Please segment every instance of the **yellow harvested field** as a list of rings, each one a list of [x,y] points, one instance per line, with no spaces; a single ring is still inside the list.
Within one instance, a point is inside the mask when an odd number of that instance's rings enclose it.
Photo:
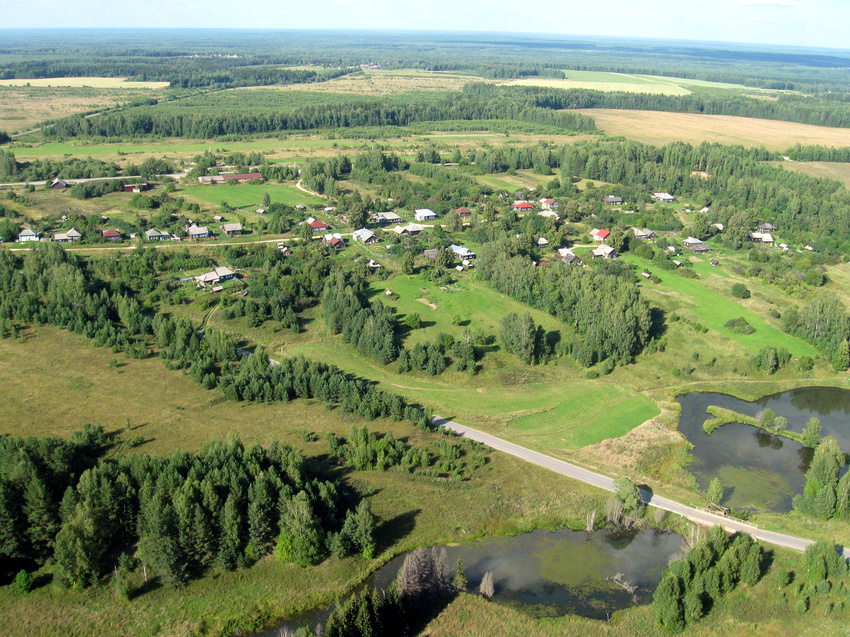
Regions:
[[[619,92],[676,95],[689,95],[691,91],[674,83],[655,83],[603,82],[548,78],[525,78],[502,83],[504,85],[543,87],[561,89],[584,89],[608,92]]]
[[[169,82],[148,82],[126,81],[126,78],[118,77],[104,78],[100,77],[67,77],[61,78],[17,79],[0,80],[0,86],[7,86],[54,87],[80,87],[103,88],[150,89],[160,89],[169,86]]]
[[[372,70],[359,74],[354,74],[333,79],[326,82],[318,82],[309,85],[309,91],[314,92],[347,93],[353,94],[384,95],[420,91],[459,91],[466,83],[486,81],[479,78],[445,73],[407,70],[401,71],[387,71]],[[257,87],[263,89],[276,88],[280,90],[288,90],[303,91],[306,87],[302,84],[292,84],[272,87]]]
[[[649,144],[662,145],[677,141],[683,141],[696,144],[706,141],[733,145],[738,144],[750,147],[763,146],[769,150],[784,151],[798,143],[806,145],[821,145],[839,147],[850,146],[850,129],[824,127],[771,120],[720,115],[709,115],[646,111],[636,111],[612,109],[579,109],[575,111],[592,117],[598,128],[608,135],[624,137]]]

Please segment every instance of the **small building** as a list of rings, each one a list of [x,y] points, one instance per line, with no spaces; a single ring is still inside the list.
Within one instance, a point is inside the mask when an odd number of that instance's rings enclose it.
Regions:
[[[55,233],[54,234],[53,240],[57,242],[72,242],[80,239],[82,235],[74,226],[71,229],[65,232]]]
[[[658,238],[655,232],[645,228],[642,229],[634,227],[632,228],[635,239],[642,240],[646,240]]]
[[[603,244],[592,250],[590,253],[593,258],[598,258],[615,259],[619,256],[615,249],[608,245]]]
[[[283,255],[284,256],[289,256],[293,253],[292,252],[288,245],[282,242],[277,243],[277,248]]]
[[[149,186],[148,182],[144,179],[142,182],[134,184],[124,184],[124,192],[129,193],[139,193],[148,190]]]
[[[466,219],[472,216],[472,210],[469,209],[463,206],[462,206],[453,211],[462,219]]]
[[[198,285],[202,287],[219,285],[221,282],[233,279],[236,274],[227,267],[220,266],[215,268],[211,271],[194,277],[194,279]]]
[[[527,212],[532,211],[533,207],[528,201],[522,200],[518,200],[513,203],[512,206],[513,209],[519,212]]]
[[[433,221],[437,219],[437,215],[432,210],[425,208],[427,209],[416,209],[414,212],[414,217],[417,222]]]
[[[673,259],[672,262],[676,268],[680,268],[683,266],[683,262],[679,261],[680,260]]]
[[[549,243],[548,239],[544,237],[540,237],[536,242],[537,246],[541,248],[548,247]]]
[[[622,197],[617,195],[607,195],[602,197],[602,201],[603,205],[624,205],[624,201]]]
[[[706,253],[711,251],[711,249],[707,244],[700,240],[693,237],[689,237],[683,241],[683,246],[687,249],[697,253]]]
[[[602,243],[608,239],[610,235],[610,231],[606,229],[599,229],[595,228],[590,233],[591,237],[594,241]]]
[[[103,230],[102,234],[103,238],[108,240],[113,241],[121,240],[122,236],[119,230],[114,229]]]
[[[192,223],[187,230],[187,235],[190,240],[198,240],[210,238],[211,234],[206,226],[198,226]]]
[[[711,267],[717,267],[719,264],[720,263],[718,259],[714,258],[716,259],[711,259],[709,263]]]
[[[556,221],[560,219],[559,215],[553,210],[544,210],[539,212],[538,211],[538,215],[545,218],[554,218]]]
[[[371,271],[373,272],[384,267],[379,263],[371,259],[367,262],[367,268]]]
[[[804,250],[809,251],[814,251],[814,248],[810,245],[806,245],[804,248]]]
[[[751,233],[751,239],[753,243],[772,245],[774,244],[774,239],[769,232],[763,232],[757,231]]]
[[[373,214],[368,220],[371,223],[386,224],[401,223],[402,219],[399,215],[392,211],[385,212],[378,212]]]
[[[553,199],[549,198],[545,198],[540,200],[541,207],[545,210],[554,210],[558,208],[560,204]]]
[[[23,228],[19,234],[18,233],[17,242],[39,241],[39,234],[29,228]]]
[[[378,236],[373,232],[366,228],[362,228],[355,231],[352,235],[353,240],[368,245],[378,243],[380,240]]]
[[[707,214],[710,210],[711,209],[707,206],[704,207],[699,210],[700,214],[701,213]]]
[[[260,172],[253,172],[249,173],[223,173],[218,175],[208,176],[202,176],[198,178],[200,183],[210,185],[223,184],[230,180],[234,180],[241,184],[251,180],[263,180],[264,178]]]
[[[645,279],[649,279],[651,278],[651,274],[648,272],[644,272],[646,271],[642,272],[641,273],[641,277]]]
[[[711,227],[716,229],[719,231],[723,231],[725,227],[724,224],[720,223],[714,223],[710,225],[712,226]]]
[[[331,247],[336,250],[344,248],[346,244],[341,234],[337,233],[330,234],[325,234],[323,237],[323,242]]]
[[[241,223],[226,223],[221,226],[221,230],[228,236],[241,236],[243,232],[243,228]]]
[[[575,265],[583,265],[582,260],[577,257],[574,252],[567,248],[559,248],[556,252],[561,260],[568,264]]]
[[[145,237],[147,241],[161,241],[167,239],[171,237],[170,233],[164,232],[154,229],[149,229],[145,231]]]
[[[770,223],[763,223],[758,226],[757,229],[758,232],[771,233],[777,230],[776,226]]]
[[[420,224],[410,223],[403,226],[397,226],[391,230],[398,236],[418,236],[424,228]]]
[[[460,246],[453,244],[448,248],[454,255],[462,260],[470,260],[475,258],[476,254],[467,247],[465,246]]]
[[[309,222],[309,226],[314,234],[326,232],[331,227],[326,223],[320,220],[315,219]]]
[[[225,221],[225,218],[221,215],[215,215],[214,214],[213,219],[215,223],[221,223]]]
[[[656,201],[663,203],[672,203],[676,200],[671,194],[664,192],[656,192],[651,195],[651,198]]]
[[[50,189],[64,189],[71,188],[74,184],[69,182],[62,179],[57,178],[52,180],[50,184]]]

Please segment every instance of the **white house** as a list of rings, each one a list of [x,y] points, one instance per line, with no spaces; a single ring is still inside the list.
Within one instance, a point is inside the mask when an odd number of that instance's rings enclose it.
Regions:
[[[437,219],[437,215],[432,210],[425,208],[427,209],[416,209],[414,213],[414,217],[417,222],[433,221],[433,220]]]
[[[367,245],[379,242],[379,239],[375,233],[370,230],[366,228],[362,228],[352,233],[352,237],[354,241],[360,242]]]
[[[17,238],[17,242],[39,241],[39,234],[32,230],[28,228],[23,228],[19,234]]]
[[[653,200],[664,203],[672,203],[676,200],[674,198],[671,194],[664,192],[652,193],[651,197]]]

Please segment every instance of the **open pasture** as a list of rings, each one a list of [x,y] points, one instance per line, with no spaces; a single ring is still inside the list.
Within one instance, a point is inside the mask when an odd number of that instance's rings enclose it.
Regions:
[[[785,151],[797,144],[833,146],[837,147],[850,146],[850,129],[825,127],[781,121],[731,116],[610,109],[578,109],[577,112],[590,116],[594,119],[598,128],[608,135],[621,136],[641,142],[659,146],[679,141],[695,144],[710,142],[751,147],[762,146],[769,150]]]
[[[745,89],[741,85],[718,83],[680,78],[607,72],[565,70],[565,79],[547,78],[524,78],[499,83],[505,85],[533,86],[563,89],[586,89],[610,92],[620,92],[674,95],[686,95],[691,93],[687,86],[697,86],[730,89]]]
[[[169,86],[169,82],[128,81],[126,77],[62,77],[60,78],[16,79],[8,79],[0,80],[0,86],[49,87],[84,87],[105,89],[109,88],[140,89],[161,89]]]
[[[409,69],[403,70],[393,70],[369,69],[323,82],[310,84],[309,88],[310,92],[341,93],[360,95],[386,95],[424,91],[459,91],[465,84],[475,81],[487,81],[480,78],[465,76],[449,73]],[[304,91],[304,84],[292,84],[270,87],[286,91]]]

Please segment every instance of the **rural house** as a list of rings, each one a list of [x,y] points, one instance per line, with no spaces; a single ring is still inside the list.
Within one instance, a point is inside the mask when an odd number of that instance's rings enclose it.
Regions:
[[[603,205],[623,205],[624,201],[621,196],[613,195],[606,195],[608,196],[603,196],[602,201]]]
[[[71,229],[65,232],[55,233],[54,234],[53,240],[57,242],[71,242],[79,239],[83,236],[74,226]]]
[[[72,187],[74,184],[71,183],[62,179],[56,178],[50,184],[50,189],[66,189]]]
[[[402,218],[394,212],[389,211],[387,212],[377,212],[370,217],[368,221],[372,223],[384,224],[401,223]]]
[[[194,277],[195,280],[201,287],[218,285],[220,283],[234,278],[234,272],[226,267],[218,266],[211,271]]]
[[[549,240],[544,237],[539,237],[537,241],[537,246],[541,248],[548,247],[549,245]]]
[[[187,230],[187,235],[190,240],[199,240],[209,238],[211,235],[207,227],[205,226],[198,226],[192,223]]]
[[[633,227],[632,228],[635,239],[642,240],[646,240],[653,239],[657,238],[657,234],[650,230],[645,228],[641,229]]]
[[[109,240],[114,241],[121,240],[122,236],[119,230],[115,229],[107,229],[102,232],[103,238]]]
[[[560,205],[553,199],[549,198],[545,198],[540,200],[541,207],[545,210],[553,210],[557,209]]]
[[[463,206],[461,206],[454,211],[461,219],[465,219],[471,217],[473,211]]]
[[[771,233],[777,230],[776,226],[770,223],[763,223],[758,226],[757,229],[758,232]]]
[[[223,184],[230,180],[234,180],[239,183],[242,184],[250,180],[262,180],[264,179],[261,173],[257,172],[239,174],[235,173],[224,173],[219,175],[207,176],[202,176],[198,178],[201,183],[210,185]]]
[[[604,242],[608,239],[610,235],[610,231],[606,229],[598,229],[594,228],[590,234],[592,239],[597,242]]]
[[[561,260],[568,264],[573,265],[583,265],[582,260],[577,257],[574,252],[567,248],[559,248],[556,252]]]
[[[706,253],[711,251],[711,249],[707,244],[700,240],[693,237],[689,237],[683,241],[683,246],[687,249],[697,253]]]
[[[170,233],[164,232],[154,229],[149,229],[145,231],[145,236],[147,241],[160,241],[171,238]]]
[[[341,234],[337,233],[330,234],[325,234],[323,237],[323,242],[333,248],[338,250],[344,248],[346,244]]]
[[[652,193],[651,198],[654,200],[663,203],[672,203],[676,200],[671,194],[664,192]]]
[[[366,228],[362,228],[355,231],[352,235],[353,240],[368,245],[376,243],[380,241],[379,237],[373,232]]]
[[[468,247],[451,244],[448,249],[453,252],[453,254],[462,260],[470,260],[475,258],[476,254],[469,249]]]
[[[403,226],[397,226],[391,230],[398,236],[415,236],[419,235],[423,228],[420,224],[410,223]]]
[[[763,232],[755,231],[757,232],[752,232],[750,238],[753,243],[757,243],[769,245],[774,245],[774,239],[769,232]]]
[[[522,212],[527,212],[532,211],[533,207],[528,201],[520,200],[521,201],[516,201],[512,204],[512,208],[517,211]]]
[[[414,215],[415,220],[418,222],[432,221],[437,219],[437,215],[432,210],[425,208],[427,209],[419,209],[415,210]]]
[[[610,246],[603,244],[592,250],[590,253],[592,257],[597,258],[615,259],[619,256],[616,250]]]
[[[222,231],[228,236],[239,236],[243,234],[243,229],[241,223],[226,223],[221,226]]]
[[[314,234],[324,232],[330,229],[330,226],[323,221],[314,219],[308,223]]]
[[[29,228],[23,228],[19,234],[18,233],[17,242],[39,241],[39,234]]]

